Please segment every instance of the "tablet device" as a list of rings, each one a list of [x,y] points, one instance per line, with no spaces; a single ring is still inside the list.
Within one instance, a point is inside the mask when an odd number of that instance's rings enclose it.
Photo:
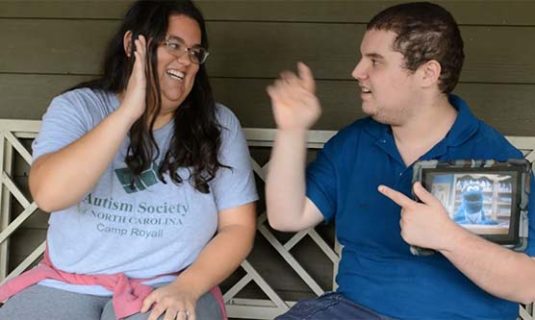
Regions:
[[[468,230],[490,241],[515,250],[524,250],[527,245],[528,227],[527,210],[531,164],[526,159],[514,159],[502,162],[491,160],[458,160],[450,162],[440,162],[436,160],[415,162],[413,169],[413,182],[420,181],[425,188],[441,201],[451,219]],[[431,253],[428,249],[416,248],[410,248],[413,254],[423,255]]]

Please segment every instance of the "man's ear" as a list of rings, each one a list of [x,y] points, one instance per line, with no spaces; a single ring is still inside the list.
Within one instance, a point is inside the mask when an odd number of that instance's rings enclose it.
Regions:
[[[126,56],[130,58],[132,51],[132,45],[133,47],[132,38],[132,32],[129,30],[124,34],[123,39],[123,45]]]
[[[439,62],[435,60],[430,60],[425,63],[419,67],[421,74],[422,85],[425,87],[429,87],[436,84],[437,85],[439,84],[441,72],[441,66]]]

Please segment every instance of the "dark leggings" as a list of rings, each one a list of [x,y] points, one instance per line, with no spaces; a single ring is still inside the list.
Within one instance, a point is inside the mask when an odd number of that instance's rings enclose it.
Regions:
[[[28,288],[9,299],[0,309],[0,319],[19,320],[70,320],[74,319],[79,320],[116,320],[110,297],[80,294],[43,286],[37,285]],[[221,320],[221,314],[219,304],[209,291],[199,299],[196,306],[196,315],[198,320]],[[146,320],[150,314],[150,311],[143,314],[139,313],[124,319],[126,320]]]

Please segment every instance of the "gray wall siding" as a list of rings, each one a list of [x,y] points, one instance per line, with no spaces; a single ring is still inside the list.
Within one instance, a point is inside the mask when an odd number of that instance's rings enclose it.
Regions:
[[[265,89],[282,70],[295,67],[296,61],[303,61],[311,66],[317,79],[318,92],[325,112],[314,128],[336,130],[362,115],[356,82],[349,76],[359,57],[359,45],[367,21],[381,9],[396,2],[386,1],[278,1],[227,1],[196,1],[205,13],[211,46],[211,54],[207,65],[217,100],[227,105],[236,112],[244,127],[273,127],[274,123]],[[105,44],[117,26],[124,10],[131,1],[71,1],[63,0],[18,1],[2,0],[0,4],[0,38],[2,42],[0,53],[0,118],[40,119],[52,97],[78,82],[96,77],[100,72],[100,61]],[[455,91],[469,102],[477,115],[507,135],[535,135],[535,1],[436,1],[452,11],[461,26],[467,56],[460,83]],[[301,281],[279,262],[280,257],[260,238],[251,257],[259,271],[272,278],[275,287],[286,297],[296,298],[311,294]],[[45,236],[46,214],[33,219],[11,241],[13,265],[19,262],[32,245]],[[310,272],[319,276],[322,286],[329,287],[332,268],[320,253],[305,244],[295,249],[295,254],[310,265]],[[19,167],[16,180],[23,186],[26,182],[28,167]],[[259,157],[267,158],[268,150],[257,150]],[[322,232],[332,239],[332,230],[324,228]],[[253,295],[259,291],[251,288],[249,293]]]

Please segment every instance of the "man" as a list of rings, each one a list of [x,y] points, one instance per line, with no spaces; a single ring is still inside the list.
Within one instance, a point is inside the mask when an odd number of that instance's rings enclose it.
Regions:
[[[298,64],[298,75],[286,71],[268,90],[278,128],[266,187],[269,223],[277,230],[296,231],[312,227],[323,221],[334,221],[338,240],[343,246],[337,279],[338,292],[299,303],[279,319],[440,319],[516,319],[518,305],[511,301],[529,302],[535,299],[535,286],[525,285],[535,282],[535,262],[525,254],[510,251],[469,233],[450,219],[441,203],[418,183],[412,185],[412,165],[416,160],[489,159],[503,160],[522,157],[521,153],[509,144],[502,135],[474,117],[464,101],[450,94],[457,83],[464,59],[463,42],[456,22],[446,9],[430,3],[413,3],[394,6],[378,14],[369,23],[361,45],[361,59],[351,74],[358,81],[363,110],[369,117],[355,122],[342,130],[328,142],[304,175],[306,132],[318,118],[321,111],[311,71],[302,63]],[[412,256],[408,244],[435,249],[439,252],[431,256]],[[535,250],[534,242],[530,242],[527,252],[531,256]],[[411,189],[422,202],[415,202],[410,198]],[[531,215],[531,226],[535,225]]]

